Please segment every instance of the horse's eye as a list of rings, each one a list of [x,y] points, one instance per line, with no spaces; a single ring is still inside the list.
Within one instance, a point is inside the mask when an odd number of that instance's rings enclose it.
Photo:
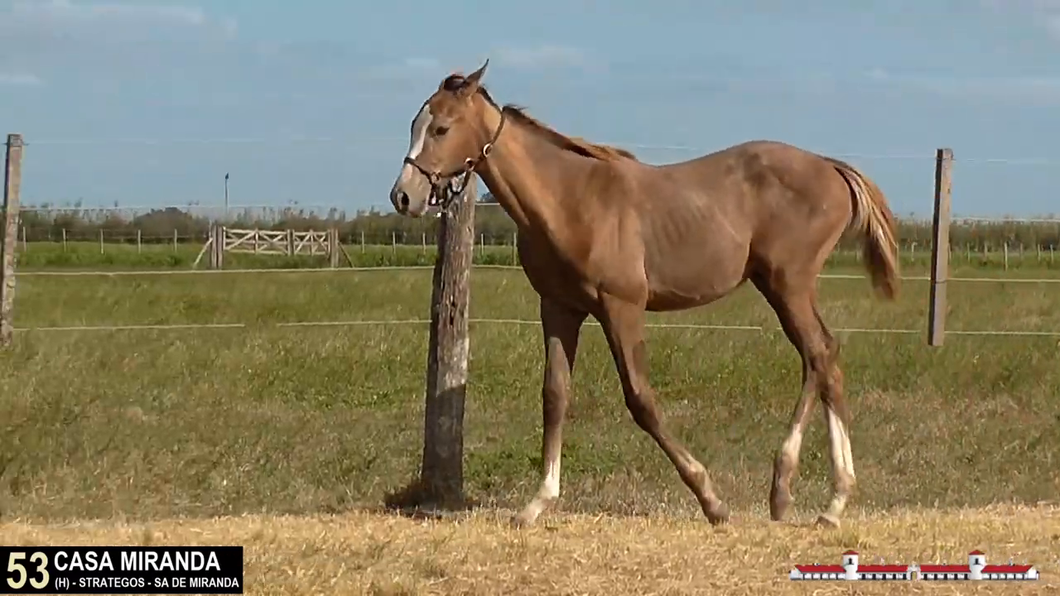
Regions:
[[[449,131],[449,127],[445,126],[440,126],[436,127],[434,132],[436,136],[443,136]]]

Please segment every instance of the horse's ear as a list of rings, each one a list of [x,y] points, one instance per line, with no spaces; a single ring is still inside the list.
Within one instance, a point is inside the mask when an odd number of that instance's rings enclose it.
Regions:
[[[486,71],[489,61],[487,58],[483,65],[478,69],[466,77],[458,92],[463,96],[469,97],[478,91],[481,81]]]
[[[441,81],[438,88],[438,91],[443,91],[456,92],[464,85],[465,77],[458,72],[454,72]]]

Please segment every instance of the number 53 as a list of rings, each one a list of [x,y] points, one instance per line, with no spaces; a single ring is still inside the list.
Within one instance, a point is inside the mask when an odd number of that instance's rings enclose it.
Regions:
[[[16,580],[8,577],[7,582],[11,588],[17,590],[23,587],[27,579],[27,573],[26,568],[23,564],[18,562],[24,559],[27,554],[23,552],[11,552],[9,556],[9,561],[7,569],[8,572],[17,572],[20,579]],[[29,579],[30,585],[36,589],[41,589],[48,585],[49,575],[46,569],[48,560],[46,555],[41,552],[34,552],[30,557],[30,562],[37,562],[36,571],[39,572],[42,578],[41,580]]]

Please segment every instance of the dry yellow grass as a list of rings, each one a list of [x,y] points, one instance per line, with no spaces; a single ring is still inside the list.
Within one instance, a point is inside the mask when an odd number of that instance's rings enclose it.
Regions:
[[[130,524],[114,521],[43,525],[14,521],[0,525],[0,534],[8,544],[244,544],[246,594],[609,594],[865,594],[914,593],[965,594],[994,593],[1042,594],[1060,591],[1060,508],[997,508],[959,511],[918,511],[850,518],[841,530],[817,529],[801,521],[776,525],[767,521],[763,511],[745,512],[730,525],[714,530],[700,518],[552,515],[530,530],[509,529],[506,512],[482,511],[441,520],[419,520],[368,512],[312,517],[247,516],[199,520],[185,519]],[[838,582],[790,582],[786,574],[795,563],[832,563],[848,548],[858,549],[867,564],[882,556],[890,562],[963,562],[969,549],[984,549],[990,562],[1029,561],[1043,573],[1039,582],[891,582],[851,584]]]

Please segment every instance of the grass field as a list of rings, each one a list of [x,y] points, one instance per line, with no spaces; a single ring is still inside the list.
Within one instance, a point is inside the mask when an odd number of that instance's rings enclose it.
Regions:
[[[996,560],[1029,558],[1045,575],[1033,591],[1056,581],[1060,528],[1053,508],[1060,485],[1060,337],[949,336],[943,349],[927,348],[922,334],[841,333],[847,391],[853,412],[852,443],[859,483],[847,526],[837,532],[766,524],[772,454],[781,441],[799,389],[799,362],[764,301],[748,287],[698,312],[651,316],[651,321],[760,326],[767,331],[651,328],[651,376],[670,426],[709,467],[720,494],[735,510],[731,528],[712,531],[661,451],[631,422],[599,327],[586,327],[575,374],[574,399],[565,436],[563,491],[558,507],[527,535],[507,530],[500,512],[519,507],[533,494],[539,473],[541,344],[537,326],[474,323],[466,427],[466,488],[484,508],[465,521],[417,522],[367,512],[416,474],[421,446],[426,326],[414,324],[276,328],[274,322],[423,319],[429,315],[430,270],[121,277],[22,277],[17,284],[16,327],[241,322],[241,329],[19,332],[13,349],[0,353],[0,518],[5,541],[221,541],[247,544],[252,594],[366,591],[370,593],[685,593],[696,588],[735,588],[724,573],[749,560],[753,584],[727,593],[793,590],[782,577],[793,562],[831,561],[851,546],[885,558],[958,560],[977,547]],[[1060,331],[1060,284],[951,283],[949,329]],[[823,315],[833,328],[925,328],[928,283],[908,280],[898,303],[875,302],[866,280],[821,280]],[[520,271],[475,270],[471,317],[536,320],[536,297]],[[818,407],[795,485],[794,523],[810,522],[827,502],[829,479],[825,434]],[[1008,275],[1060,277],[1045,266]],[[957,266],[954,275],[989,276],[997,272]]]

